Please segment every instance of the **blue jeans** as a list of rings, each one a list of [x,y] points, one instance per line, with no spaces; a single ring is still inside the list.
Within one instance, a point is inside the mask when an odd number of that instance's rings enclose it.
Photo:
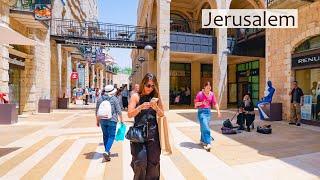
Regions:
[[[202,109],[198,109],[198,118],[200,125],[201,138],[200,141],[206,144],[211,144],[211,135],[209,123],[211,119],[211,112],[209,108],[204,108]]]
[[[110,153],[110,150],[115,139],[116,132],[116,128],[117,122],[112,121],[104,119],[102,119],[100,120],[100,124],[103,134],[103,139],[104,143],[105,151],[106,152]]]

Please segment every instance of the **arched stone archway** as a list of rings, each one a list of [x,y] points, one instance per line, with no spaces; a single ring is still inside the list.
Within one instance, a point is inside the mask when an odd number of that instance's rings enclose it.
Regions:
[[[241,0],[242,1],[246,1],[250,3],[254,10],[255,9],[261,9],[265,8],[265,2],[262,0]],[[231,0],[226,3],[228,3],[227,6],[229,10],[231,8],[231,4],[236,1],[240,2],[239,1],[239,0]]]

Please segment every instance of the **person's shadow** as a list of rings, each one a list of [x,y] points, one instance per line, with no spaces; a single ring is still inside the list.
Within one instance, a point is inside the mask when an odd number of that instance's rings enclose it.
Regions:
[[[179,146],[191,149],[202,149],[201,145],[196,143],[190,142],[183,142],[179,144],[181,145]]]

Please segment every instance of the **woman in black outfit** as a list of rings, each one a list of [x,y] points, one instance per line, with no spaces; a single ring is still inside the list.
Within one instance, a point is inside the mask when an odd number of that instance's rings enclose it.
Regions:
[[[247,94],[243,97],[243,101],[240,104],[239,110],[239,114],[237,117],[237,123],[239,126],[239,130],[243,130],[245,129],[244,124],[246,125],[246,128],[248,132],[250,131],[250,127],[252,124],[255,118],[254,107],[253,103],[249,94]]]
[[[147,125],[147,133],[146,142],[142,143],[138,143],[130,142],[131,151],[132,159],[131,166],[134,172],[134,180],[159,179],[160,177],[160,155],[161,151],[160,146],[159,137],[157,120],[157,116],[164,116],[163,109],[160,99],[159,101],[160,94],[159,96],[158,84],[156,76],[148,72],[143,79],[140,85],[140,89],[138,93],[133,94],[130,100],[128,110],[128,117],[130,118],[134,117],[134,126]]]

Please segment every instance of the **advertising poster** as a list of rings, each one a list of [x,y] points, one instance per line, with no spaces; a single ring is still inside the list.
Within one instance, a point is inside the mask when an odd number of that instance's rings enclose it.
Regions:
[[[304,98],[303,106],[301,108],[301,118],[307,120],[311,120],[312,118],[311,114],[312,106],[312,95],[305,95]]]

